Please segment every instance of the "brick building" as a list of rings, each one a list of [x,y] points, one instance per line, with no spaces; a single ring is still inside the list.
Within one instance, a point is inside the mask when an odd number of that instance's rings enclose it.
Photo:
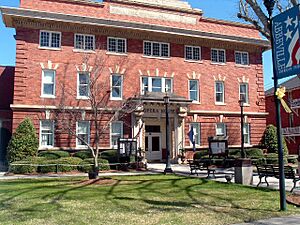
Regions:
[[[296,76],[281,84],[281,86],[286,87],[286,93],[285,100],[293,111],[291,114],[286,113],[286,112],[281,106],[281,118],[283,131],[283,135],[285,138],[290,154],[298,154],[300,150],[300,116],[299,112],[300,106],[300,77]],[[274,99],[274,87],[265,92],[266,98],[266,111],[269,113],[267,117],[267,124],[272,124],[276,126],[276,113]]]
[[[240,144],[240,108],[238,102],[241,96],[245,98],[245,142],[248,147],[258,145],[266,124],[263,82],[262,59],[262,52],[268,48],[268,42],[261,39],[259,32],[249,25],[213,19],[205,18],[201,10],[192,8],[188,3],[178,0],[149,1],[143,0],[105,0],[101,3],[88,0],[21,0],[19,8],[0,8],[5,25],[16,29],[16,62],[14,98],[11,107],[13,111],[13,131],[25,116],[31,117],[39,133],[41,149],[80,149],[80,143],[73,137],[60,133],[56,127],[51,110],[55,110],[62,96],[59,86],[65,82],[75,94],[75,98],[68,96],[64,102],[68,102],[70,107],[77,106],[83,110],[83,115],[88,115],[88,76],[98,54],[102,56],[102,78],[110,91],[110,97],[106,104],[108,108],[125,99],[138,96],[143,102],[143,106],[120,121],[110,121],[110,125],[103,134],[100,148],[107,149],[115,147],[115,139],[121,136],[137,137],[139,146],[146,150],[147,160],[163,160],[166,146],[165,139],[165,115],[163,98],[167,93],[170,97],[170,114],[172,159],[176,158],[182,148],[191,150],[192,146],[187,134],[191,126],[195,130],[196,149],[207,148],[208,144],[207,137],[217,135],[228,135],[229,145],[237,148]],[[89,119],[84,118],[73,129],[90,139],[92,132],[87,122]],[[83,63],[82,58],[89,58],[88,63]],[[103,92],[108,92],[104,87]]]

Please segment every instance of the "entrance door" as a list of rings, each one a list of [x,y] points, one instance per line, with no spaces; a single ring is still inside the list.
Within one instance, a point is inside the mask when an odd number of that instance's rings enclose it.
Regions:
[[[145,143],[146,157],[148,161],[161,161],[162,157],[161,140],[161,134],[159,133],[146,133],[145,139]]]

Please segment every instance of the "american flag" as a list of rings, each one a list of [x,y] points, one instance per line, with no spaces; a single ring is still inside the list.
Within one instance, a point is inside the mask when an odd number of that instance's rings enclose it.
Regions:
[[[297,29],[298,25],[298,18],[296,15],[294,18],[290,18],[289,15],[286,21],[285,20],[286,26],[286,34],[285,32],[286,39],[286,43],[288,46],[289,61],[288,62],[286,66],[286,67],[290,67],[299,64],[300,58],[300,49],[299,30]]]

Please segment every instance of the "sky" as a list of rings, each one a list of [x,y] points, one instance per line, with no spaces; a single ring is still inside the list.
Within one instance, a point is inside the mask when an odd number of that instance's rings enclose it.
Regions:
[[[244,22],[239,19],[236,16],[238,9],[238,0],[188,0],[192,7],[202,9],[205,17],[220,19],[239,22]],[[3,23],[2,19],[0,19],[0,65],[15,65],[15,42],[14,38],[15,30],[12,28],[6,28]],[[268,51],[263,54],[264,74],[265,90],[273,87],[272,72],[272,66],[271,53],[272,52]],[[0,0],[0,6],[18,7],[20,0]]]

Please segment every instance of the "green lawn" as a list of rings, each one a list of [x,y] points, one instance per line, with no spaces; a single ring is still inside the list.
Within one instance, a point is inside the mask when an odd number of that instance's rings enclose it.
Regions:
[[[79,182],[86,178],[38,179],[0,181],[0,225],[27,224],[41,225],[96,224],[107,225],[116,224],[140,224],[202,224],[209,225],[228,224],[290,214],[300,213],[299,209],[289,206],[287,213],[279,212],[279,193],[268,189],[245,187],[233,184],[220,183],[201,179],[176,176],[151,175],[147,176],[132,176],[112,177],[113,181],[102,185],[84,185]]]

